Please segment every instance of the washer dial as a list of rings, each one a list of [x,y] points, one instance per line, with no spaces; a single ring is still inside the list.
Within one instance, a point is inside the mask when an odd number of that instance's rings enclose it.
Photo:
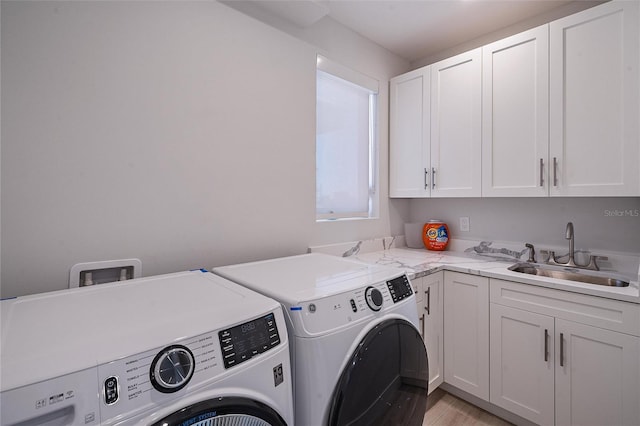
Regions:
[[[381,292],[377,289],[371,286],[365,289],[365,298],[366,302],[370,309],[374,311],[378,311],[382,308],[383,302],[383,296]]]
[[[195,368],[195,360],[193,355],[187,347],[179,345],[174,345],[166,348],[156,355],[151,365],[150,374],[150,380],[155,389],[164,393],[173,393],[185,387],[193,375]]]

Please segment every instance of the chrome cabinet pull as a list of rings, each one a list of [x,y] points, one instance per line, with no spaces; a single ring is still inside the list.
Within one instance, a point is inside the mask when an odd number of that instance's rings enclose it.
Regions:
[[[564,359],[564,346],[563,339],[564,341],[563,334],[564,333],[560,333],[560,366],[564,366],[563,357]]]
[[[427,297],[427,304],[425,307],[426,312],[427,310],[427,315],[430,315],[430,286],[425,293]]]
[[[556,157],[554,157],[553,162],[553,184],[554,186],[558,186],[557,175],[557,168],[558,162]]]
[[[425,190],[428,189],[429,184],[428,183],[428,172],[427,168],[424,168],[424,188]]]
[[[539,167],[540,177],[539,182],[540,180],[540,187],[543,187],[544,185],[543,170],[544,172],[544,162],[542,158],[540,158]]]
[[[545,343],[544,341],[545,346],[544,353],[544,361],[547,362],[548,362],[548,357],[549,353],[548,350],[549,350],[548,346],[548,342],[549,334],[547,329],[545,329],[544,333],[544,337]]]
[[[431,169],[432,173],[432,189],[435,189],[436,183],[436,172],[435,168],[432,167]]]

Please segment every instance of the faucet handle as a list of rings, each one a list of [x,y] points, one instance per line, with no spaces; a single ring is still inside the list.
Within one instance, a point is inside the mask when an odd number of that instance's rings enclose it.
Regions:
[[[533,244],[529,243],[525,243],[525,246],[528,250],[529,248],[529,257],[527,260],[527,262],[534,263],[536,263],[535,254],[535,249]]]
[[[540,253],[543,257],[541,262],[548,263],[549,259],[550,259],[551,253],[549,250],[543,249],[541,251],[540,249]]]
[[[597,257],[598,256],[590,255],[588,264],[585,268],[587,269],[599,271],[599,268],[596,261]]]
[[[584,268],[597,271],[601,270],[597,264],[597,260],[608,261],[608,257],[606,256],[590,255],[589,262],[587,266]]]

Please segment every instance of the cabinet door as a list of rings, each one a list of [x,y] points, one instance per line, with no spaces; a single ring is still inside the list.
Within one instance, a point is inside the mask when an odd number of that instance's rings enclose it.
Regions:
[[[431,192],[432,197],[481,197],[481,73],[481,47],[431,65],[431,163],[432,167]]]
[[[416,302],[419,321],[419,331],[420,335],[424,338],[424,326],[425,316],[423,313],[424,307],[423,288],[423,284],[424,278],[415,278],[410,280],[414,292],[416,296]]]
[[[538,424],[547,425],[554,424],[554,318],[549,316],[529,312],[492,303],[490,310],[490,401],[494,404]]]
[[[556,425],[579,425],[583,426],[616,425],[636,426],[640,424],[640,338],[556,318]]]
[[[423,293],[422,300],[424,319],[424,329],[423,336],[427,350],[429,365],[429,389],[429,394],[444,382],[444,375],[443,316],[444,312],[443,299],[443,286],[444,272],[439,272],[423,278]]]
[[[482,399],[489,401],[489,287],[487,278],[465,274],[445,271],[444,300],[444,330],[445,382],[446,382]]]
[[[550,125],[551,195],[564,196],[640,196],[640,177],[638,164],[640,160],[639,103],[639,83],[640,79],[638,1],[612,1],[550,23]]]
[[[429,189],[430,157],[429,147],[430,133],[430,67],[425,67],[394,78],[390,82],[390,197],[428,197],[430,193]]]
[[[548,196],[547,162],[548,156],[548,75],[548,24],[499,41],[483,47],[483,84],[482,107],[483,121],[482,156],[482,196]]]

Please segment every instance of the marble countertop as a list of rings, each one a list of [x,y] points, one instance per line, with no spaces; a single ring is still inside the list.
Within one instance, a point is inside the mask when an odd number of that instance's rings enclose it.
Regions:
[[[612,287],[576,282],[567,280],[535,276],[511,271],[507,268],[518,261],[514,259],[502,259],[498,257],[484,256],[476,253],[443,251],[435,252],[422,249],[396,248],[391,248],[383,250],[364,253],[356,253],[348,257],[367,263],[385,265],[403,269],[412,279],[443,270],[459,272],[512,281],[544,287],[608,298],[640,304],[640,295],[638,277],[627,274],[622,275],[631,283],[628,287]]]

